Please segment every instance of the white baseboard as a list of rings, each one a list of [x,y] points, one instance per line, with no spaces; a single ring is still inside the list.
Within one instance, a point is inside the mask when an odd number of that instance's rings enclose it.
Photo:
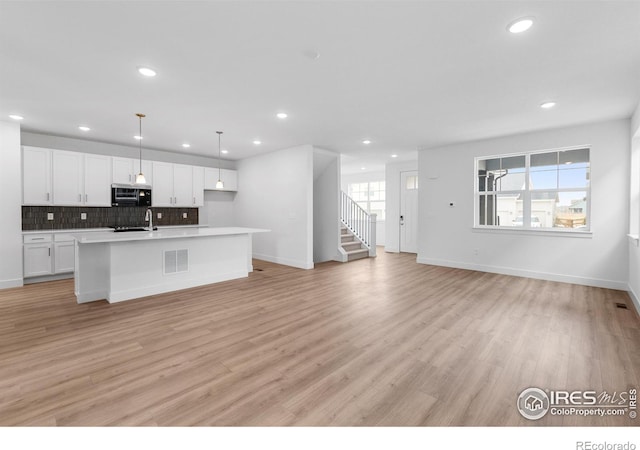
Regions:
[[[206,278],[199,277],[197,278],[189,278],[181,280],[175,280],[169,283],[166,282],[155,285],[149,285],[140,287],[109,292],[107,299],[110,303],[115,303],[148,296],[181,290],[240,278],[245,278],[249,275],[244,271],[237,271],[221,274],[213,274]]]
[[[561,282],[626,291],[628,290],[628,286],[626,282],[574,276],[552,273],[534,271],[505,267],[476,264],[445,260],[417,257],[417,263],[471,270],[515,276]]]
[[[49,275],[36,277],[29,277],[24,279],[24,283],[25,285],[38,283],[66,279],[70,279],[74,278],[74,272],[65,273]]]
[[[79,294],[75,292],[77,303],[79,304],[97,301],[100,300],[106,300],[109,292],[102,290],[93,291],[85,292],[83,294]]]
[[[313,262],[304,262],[302,261],[268,255],[254,253],[253,258],[260,260],[293,267],[303,269],[313,269],[314,267]]]
[[[640,315],[640,297],[638,293],[634,292],[634,291],[630,284],[628,284],[628,288],[627,290],[630,297],[633,303],[637,313]]]
[[[399,253],[399,249],[395,247],[385,246],[384,251],[390,253]]]
[[[18,279],[0,280],[0,289],[5,289],[18,287],[22,287],[24,283],[22,278],[16,278]]]

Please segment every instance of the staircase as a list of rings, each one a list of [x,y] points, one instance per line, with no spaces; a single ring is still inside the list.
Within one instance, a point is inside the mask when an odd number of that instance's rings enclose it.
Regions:
[[[340,246],[339,251],[342,262],[346,262],[364,258],[376,256],[376,215],[368,213],[363,209],[350,197],[345,192],[341,192],[341,210],[340,214],[341,230]]]
[[[355,236],[346,226],[342,225],[341,228],[341,247],[344,251],[347,261],[351,261],[363,258],[369,257],[369,249],[356,239]]]

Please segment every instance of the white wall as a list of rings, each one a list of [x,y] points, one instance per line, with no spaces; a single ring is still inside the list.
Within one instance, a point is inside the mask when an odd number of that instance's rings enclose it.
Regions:
[[[136,159],[139,158],[139,148],[136,146],[127,146],[80,139],[34,133],[26,132],[22,132],[21,137],[22,145],[97,154],[107,155],[111,156],[132,158]],[[213,148],[212,143],[212,155],[211,157],[150,149],[142,148],[142,160],[149,160],[202,166],[209,167],[218,167],[217,153]],[[220,167],[228,169],[235,169],[235,162],[222,159],[220,162]]]
[[[339,260],[340,230],[340,155],[336,153],[314,148],[313,159],[314,166],[313,201],[313,262],[317,263],[334,260]]]
[[[374,172],[368,172],[345,175],[341,175],[341,190],[348,194],[348,186],[350,183],[371,182],[386,180],[386,176],[384,171],[376,171]],[[386,241],[386,219],[377,216],[376,231],[376,246],[384,246]],[[385,199],[385,215],[387,212],[386,200]]]
[[[309,144],[244,159],[238,162],[238,183],[240,187],[234,202],[235,225],[270,229],[271,233],[260,233],[253,236],[253,254],[255,258],[300,268],[309,269],[313,268],[313,147]]]
[[[405,161],[407,162],[388,163],[385,170],[386,188],[386,215],[385,252],[399,252],[400,245],[399,241],[400,231],[399,219],[400,215],[401,177],[401,172],[419,170],[418,165],[418,161]]]
[[[419,190],[420,202],[418,262],[553,280],[627,290],[627,228],[628,224],[630,123],[628,119],[511,136],[419,151],[420,180]],[[474,230],[474,157],[566,147],[578,145],[591,145],[591,225],[593,233],[590,237],[577,237],[520,233],[508,230],[484,231]],[[454,209],[448,206],[450,200],[458,204]]]
[[[16,123],[9,123],[0,121],[0,193],[0,204],[3,216],[0,220],[0,289],[21,286],[23,285],[23,263],[21,223],[22,216],[21,207],[22,180],[20,136],[20,125]]]
[[[202,225],[208,225],[212,227],[220,227],[235,226],[234,209],[235,192],[226,192],[210,191],[208,190],[204,192],[204,206],[199,208],[199,223]]]
[[[636,235],[640,234],[640,199],[637,198],[640,196],[640,102],[633,116],[631,122],[632,143],[631,168],[631,174],[632,178],[630,186],[631,197],[630,202],[630,218],[630,232]],[[628,244],[628,289],[637,310],[640,314],[640,248],[638,244],[638,240],[630,238]]]

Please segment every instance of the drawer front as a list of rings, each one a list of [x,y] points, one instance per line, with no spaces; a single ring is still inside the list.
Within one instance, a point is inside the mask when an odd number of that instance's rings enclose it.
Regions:
[[[54,242],[70,242],[74,241],[73,235],[69,234],[54,234],[53,236]]]
[[[35,243],[33,244],[52,242],[52,234],[30,234],[28,235],[23,235],[23,241],[25,244],[30,243]]]

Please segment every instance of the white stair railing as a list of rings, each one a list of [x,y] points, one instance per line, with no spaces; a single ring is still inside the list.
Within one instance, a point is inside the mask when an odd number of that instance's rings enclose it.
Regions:
[[[350,197],[343,191],[341,191],[341,209],[340,218],[343,225],[348,228],[361,243],[366,246],[369,251],[369,256],[376,256],[376,214],[369,214]]]

